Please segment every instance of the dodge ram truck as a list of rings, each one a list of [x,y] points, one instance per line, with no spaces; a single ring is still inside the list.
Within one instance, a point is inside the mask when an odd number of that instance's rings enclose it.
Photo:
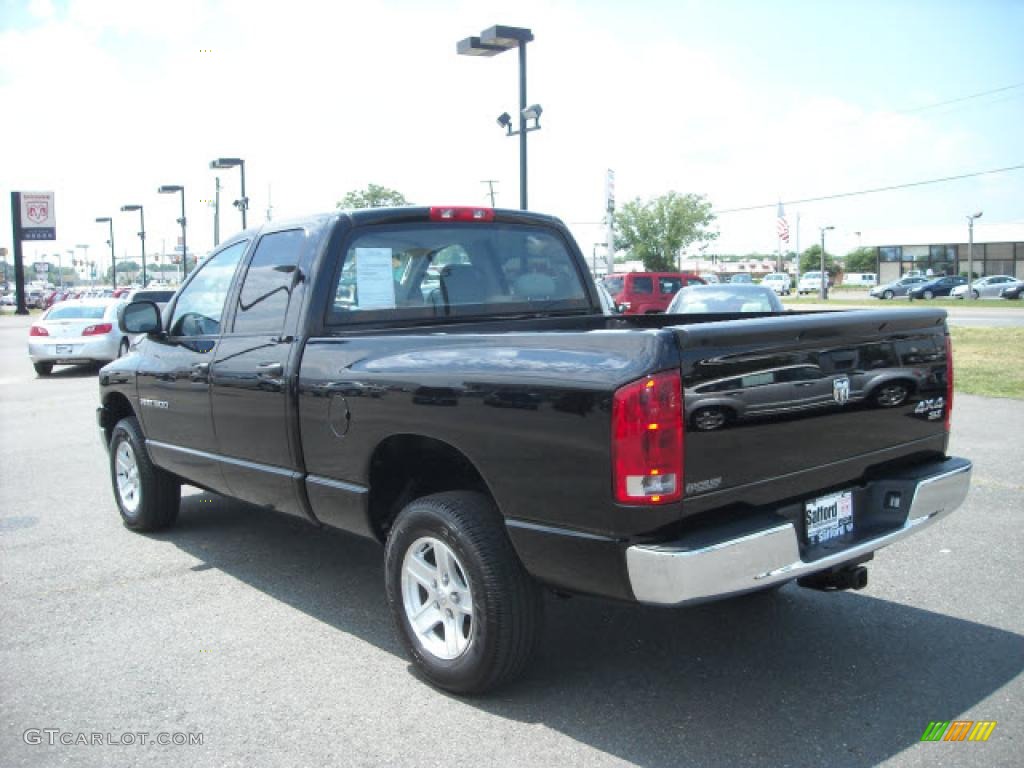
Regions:
[[[955,509],[967,494],[972,464],[947,454],[953,394],[953,367],[944,311],[935,309],[761,313],[616,316],[605,315],[582,253],[560,220],[535,213],[464,207],[413,207],[344,211],[240,232],[202,261],[163,310],[148,301],[125,304],[118,321],[125,333],[140,334],[130,353],[100,370],[98,424],[107,450],[114,497],[125,527],[146,532],[175,524],[183,483],[382,542],[387,600],[405,649],[428,682],[456,693],[480,693],[511,679],[526,668],[541,636],[543,590],[675,607],[769,589],[794,581],[816,590],[860,589],[874,551],[921,530]]]

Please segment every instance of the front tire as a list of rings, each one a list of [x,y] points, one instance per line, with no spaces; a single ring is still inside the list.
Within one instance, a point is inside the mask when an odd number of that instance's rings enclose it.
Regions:
[[[112,488],[124,525],[129,529],[142,532],[158,530],[172,526],[176,521],[180,505],[180,483],[174,476],[153,464],[148,454],[140,427],[134,417],[127,417],[118,422],[112,433],[109,453]]]
[[[934,293],[930,290],[926,290],[923,295],[926,300],[930,300],[934,298]]]
[[[878,389],[874,396],[874,400],[879,407],[887,408],[896,407],[903,404],[908,398],[910,393],[910,389],[906,384],[898,382],[892,382],[883,385]]]
[[[883,298],[889,300],[891,300],[894,296],[894,292],[891,290],[886,290],[883,294]]]
[[[505,531],[503,520],[491,500],[482,494],[462,491],[441,493],[414,500],[400,512],[387,540],[385,562],[387,599],[403,645],[423,677],[438,687],[459,694],[479,694],[494,688],[522,674],[533,655],[541,633],[543,604],[540,588],[523,568]]]

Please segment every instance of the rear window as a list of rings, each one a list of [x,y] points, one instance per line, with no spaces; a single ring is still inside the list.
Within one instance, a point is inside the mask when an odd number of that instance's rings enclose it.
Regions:
[[[79,305],[77,306],[59,306],[51,310],[45,319],[50,320],[89,319],[102,319],[106,310],[106,306],[89,305],[85,306]]]
[[[381,226],[359,230],[344,248],[328,319],[329,324],[411,318],[438,318],[452,316],[483,316],[535,311],[590,310],[590,304],[571,254],[561,236],[544,229],[520,224],[449,224]]]
[[[131,301],[135,302],[142,301],[150,301],[156,303],[168,303],[174,294],[173,290],[147,290],[145,291],[139,291],[133,294]]]

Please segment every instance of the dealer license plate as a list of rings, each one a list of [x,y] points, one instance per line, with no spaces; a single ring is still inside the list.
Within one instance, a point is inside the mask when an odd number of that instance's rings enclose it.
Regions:
[[[823,543],[847,534],[853,532],[853,504],[851,491],[845,491],[816,499],[805,503],[805,527],[808,543],[812,545]]]
[[[73,354],[74,349],[73,345],[56,345],[56,354],[60,355],[62,354],[66,354],[68,355]]]

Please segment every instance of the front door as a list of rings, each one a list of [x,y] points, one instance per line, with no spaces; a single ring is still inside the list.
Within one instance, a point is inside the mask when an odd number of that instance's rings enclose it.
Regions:
[[[221,332],[220,323],[226,299],[239,262],[249,242],[243,241],[227,247],[204,262],[177,296],[164,339],[144,339],[145,348],[138,374],[140,410],[149,452],[155,463],[198,485],[217,491],[225,490],[224,478],[215,457],[218,449],[210,411],[210,368]]]
[[[294,336],[304,285],[297,265],[308,243],[303,229],[267,233],[259,240],[234,301],[232,327],[221,339],[212,367],[212,412],[226,481],[234,496],[292,514],[306,517],[298,496],[301,463],[289,413],[296,407],[289,390],[287,374],[298,364],[289,360],[298,345]]]

